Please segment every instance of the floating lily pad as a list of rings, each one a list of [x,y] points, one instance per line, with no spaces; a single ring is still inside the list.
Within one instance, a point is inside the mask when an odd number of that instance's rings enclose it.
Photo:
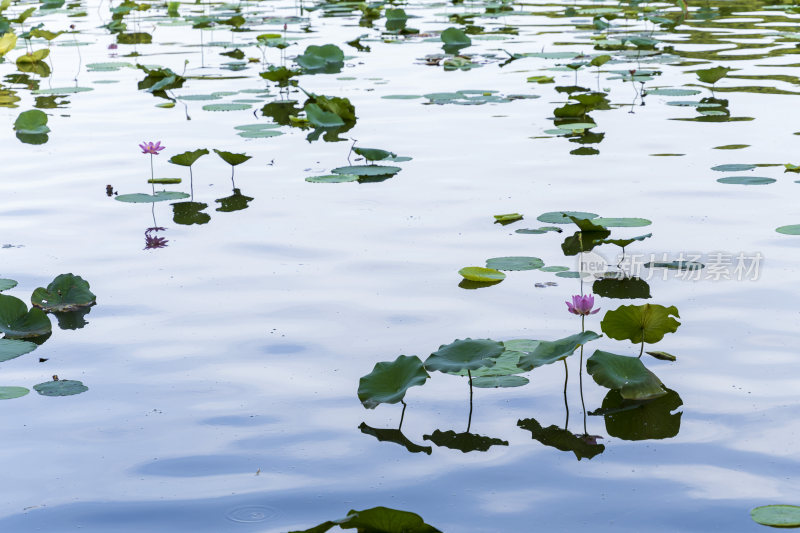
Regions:
[[[724,145],[715,147],[712,149],[723,150],[734,150],[743,149],[748,147],[751,145],[745,144],[732,144],[728,145]]]
[[[572,271],[562,271],[555,274],[557,277],[573,279],[577,279],[582,277],[580,272]]]
[[[506,388],[523,386],[529,383],[529,379],[525,377],[517,375],[506,375],[502,376],[497,376],[475,377],[472,380],[473,386],[480,388]]]
[[[148,183],[155,184],[180,184],[183,180],[180,178],[152,178],[148,179]]]
[[[115,196],[116,201],[130,203],[148,203],[166,201],[178,200],[187,198],[191,195],[185,193],[174,191],[156,191],[155,195],[152,195],[144,193],[134,193]]]
[[[250,104],[238,103],[221,103],[217,104],[208,104],[203,106],[202,109],[206,111],[238,111],[250,109],[252,107]]]
[[[2,338],[4,339],[0,339],[0,362],[7,361],[31,352],[38,347],[35,343],[20,340],[8,339]]]
[[[542,234],[550,232],[557,232],[559,233],[563,231],[561,228],[549,226],[545,226],[540,228],[530,229],[519,229],[515,230],[515,233],[524,234]]]
[[[63,312],[74,311],[80,308],[92,306],[96,303],[96,296],[91,292],[89,283],[79,276],[68,273],[57,276],[46,288],[40,287],[34,290],[31,297],[31,301],[34,306],[48,312]]]
[[[783,226],[776,229],[777,232],[788,235],[800,235],[800,225],[786,225],[788,226]]]
[[[659,304],[648,304],[636,306],[631,305],[621,306],[615,310],[607,312],[601,322],[601,330],[612,339],[621,340],[628,340],[635,344],[643,342],[650,344],[660,341],[666,333],[674,333],[681,324],[673,317],[679,317],[678,311],[675,306],[665,307]]]
[[[652,224],[652,221],[641,218],[621,218],[599,217],[591,219],[591,222],[597,225],[605,227],[643,227]]]
[[[88,390],[88,388],[82,382],[73,380],[55,380],[38,384],[33,387],[40,395],[47,396],[68,396],[80,394]]]
[[[13,287],[17,286],[17,281],[9,279],[6,279],[0,278],[0,292],[6,290],[13,288]]]
[[[761,185],[770,184],[776,182],[775,179],[766,177],[744,176],[736,176],[730,177],[720,178],[715,181],[725,184],[750,185]]]
[[[465,267],[459,270],[459,274],[467,280],[477,282],[499,282],[506,278],[506,274],[495,269],[473,266]]]
[[[489,339],[468,339],[457,340],[447,345],[443,345],[435,352],[431,354],[425,362],[425,368],[432,371],[438,371],[448,373],[456,373],[467,370],[476,370],[481,368],[494,366],[498,357],[503,353],[505,349],[502,343]]]
[[[767,505],[754,508],[751,512],[751,518],[756,522],[762,525],[779,528],[793,528],[800,527],[800,506],[790,505]]]
[[[532,370],[543,365],[550,364],[570,356],[578,347],[602,336],[592,331],[586,331],[554,341],[540,341],[534,350],[530,352],[526,352],[524,356],[520,357],[518,367],[526,371]]]
[[[353,182],[359,180],[359,176],[355,175],[345,174],[332,174],[330,175],[316,176],[306,177],[305,181],[312,183],[336,183]]]
[[[546,272],[554,272],[556,273],[561,272],[565,272],[570,270],[570,268],[565,266],[548,266],[540,268],[541,271]]]
[[[646,353],[657,359],[662,360],[671,361],[673,362],[677,360],[676,356],[673,355],[666,352],[660,351],[648,351],[644,353]]]
[[[410,387],[424,384],[430,376],[426,371],[421,360],[415,356],[400,355],[394,362],[378,362],[371,373],[362,377],[359,382],[358,395],[359,399],[366,408],[373,409],[382,403],[397,403],[403,400],[405,394]]]
[[[391,158],[396,158],[397,154],[381,149],[372,148],[368,148],[354,147],[353,150],[355,153],[362,156],[369,161],[374,161],[385,160]]]
[[[597,214],[584,212],[560,211],[556,211],[554,212],[547,212],[537,217],[537,220],[544,223],[559,224],[567,224],[572,223],[572,219],[568,217],[574,217],[580,219],[593,219],[599,216]]]
[[[711,169],[715,171],[728,172],[732,172],[747,171],[756,168],[756,165],[750,164],[724,164],[712,167]]]
[[[646,92],[647,95],[676,96],[689,96],[698,94],[702,91],[691,89],[663,88],[658,89],[648,89]]]
[[[494,215],[495,222],[504,225],[508,224],[524,219],[523,215],[516,213],[507,213],[509,214]]]
[[[359,178],[364,177],[390,176],[396,174],[402,170],[400,167],[384,165],[354,165],[352,166],[338,167],[331,170],[332,174],[345,174],[358,176]]]
[[[28,309],[24,302],[12,296],[0,294],[0,332],[4,333],[7,338],[24,338],[37,337],[50,334],[52,330],[51,323],[45,312],[37,308]]]
[[[43,112],[37,109],[22,112],[17,118],[14,123],[14,128],[18,134],[31,135],[42,135],[51,131],[47,125],[48,119],[47,115]]]
[[[649,262],[642,265],[646,268],[663,268],[671,270],[684,271],[696,271],[705,268],[704,264],[698,262],[688,261],[674,261],[670,262]]]
[[[544,262],[540,258],[534,257],[518,257],[502,257],[487,259],[486,264],[486,268],[504,271],[515,271],[534,270],[544,266]]]
[[[95,89],[86,87],[63,87],[59,88],[42,89],[33,91],[32,90],[32,94],[37,95],[61,95],[72,94],[91,91]]]
[[[9,386],[0,386],[0,400],[5,400],[18,398],[26,395],[31,391],[28,389],[23,387]]]
[[[619,391],[622,398],[632,400],[641,400],[654,399],[667,393],[658,377],[646,368],[639,358],[625,356],[598,350],[587,360],[587,371],[599,385]]]

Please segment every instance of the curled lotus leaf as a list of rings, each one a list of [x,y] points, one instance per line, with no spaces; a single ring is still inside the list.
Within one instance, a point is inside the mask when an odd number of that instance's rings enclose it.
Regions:
[[[468,339],[457,340],[447,345],[443,345],[435,352],[431,354],[425,362],[425,369],[432,371],[438,371],[448,373],[456,373],[468,370],[476,370],[486,367],[493,367],[496,363],[498,358],[505,350],[503,343],[489,339]]]
[[[645,400],[652,399],[668,394],[663,385],[656,375],[647,369],[638,357],[630,357],[597,350],[587,361],[587,371],[598,384],[613,390],[618,390],[622,398],[629,400]]]
[[[232,166],[236,166],[245,162],[252,157],[242,153],[233,153],[225,151],[221,151],[217,149],[212,150],[220,156],[225,162]]]
[[[380,362],[376,364],[372,372],[362,377],[359,382],[358,398],[366,408],[373,409],[382,403],[397,403],[402,401],[407,390],[413,386],[423,385],[430,376],[426,371],[421,360],[415,356],[400,355],[394,362]]]
[[[595,340],[602,336],[592,331],[586,331],[554,341],[540,341],[533,350],[529,352],[525,352],[518,362],[518,367],[524,371],[528,371],[538,367],[556,362],[569,356],[579,347],[590,341]]]
[[[89,283],[79,276],[68,273],[57,276],[46,288],[39,287],[33,291],[31,301],[34,306],[49,312],[67,312],[94,305],[97,297],[91,292]]]
[[[169,160],[170,163],[182,166],[191,166],[201,157],[210,153],[206,148],[192,151],[187,151],[183,153],[172,156]]]
[[[52,330],[51,323],[45,312],[37,308],[32,308],[29,310],[24,302],[12,296],[0,294],[0,332],[4,333],[7,338],[27,338],[40,336],[50,334]]]

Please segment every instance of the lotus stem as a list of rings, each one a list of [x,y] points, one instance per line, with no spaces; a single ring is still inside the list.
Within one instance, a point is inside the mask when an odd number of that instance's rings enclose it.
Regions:
[[[640,352],[638,357],[641,358],[643,354],[644,344],[644,339],[643,337],[640,349]]]
[[[469,411],[468,424],[466,432],[469,433],[471,425],[471,421],[473,410],[473,388],[471,372],[468,368],[468,373],[470,393],[470,407]]]
[[[400,422],[398,429],[399,431],[400,429],[401,431],[404,418],[404,416],[407,405],[404,401],[405,400],[401,400],[401,402],[403,405]]]
[[[150,153],[150,157],[151,177],[151,183],[152,187],[153,195],[155,195],[155,186],[154,188],[155,183],[153,183],[154,178],[153,159],[153,155],[154,154]]]
[[[564,398],[565,404],[566,414],[565,429],[567,429],[569,420],[569,410],[567,398],[567,387],[569,374],[568,371],[568,366],[565,358],[561,360],[564,362],[565,370]]]
[[[580,395],[582,407],[583,416],[584,434],[588,434],[587,427],[587,416],[584,399],[583,390],[582,380],[583,362],[583,350],[585,346],[581,345],[580,350],[580,355],[579,378],[579,385]]]

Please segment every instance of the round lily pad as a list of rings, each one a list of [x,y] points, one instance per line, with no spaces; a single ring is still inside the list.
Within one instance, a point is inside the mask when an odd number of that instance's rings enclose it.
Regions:
[[[757,167],[756,165],[748,164],[724,164],[712,167],[712,170],[716,171],[727,172],[734,172],[751,170]]]
[[[544,272],[565,272],[570,270],[569,267],[561,266],[549,266],[545,267],[542,267],[540,270]]]
[[[136,193],[120,195],[114,198],[118,201],[129,203],[147,203],[176,200],[188,198],[190,195],[185,193],[174,191],[156,191],[155,195],[152,195],[144,193]]]
[[[202,109],[206,111],[233,111],[246,110],[252,107],[250,104],[238,103],[222,103],[218,104],[208,104],[203,106]]]
[[[317,176],[306,177],[305,181],[312,183],[338,183],[358,181],[359,177],[360,176],[348,174],[333,174],[329,175]]]
[[[720,178],[715,181],[725,184],[750,185],[759,185],[770,184],[776,182],[775,179],[766,177],[744,176],[735,176],[731,177]]]
[[[495,258],[487,259],[486,264],[487,268],[498,270],[513,271],[534,270],[544,266],[544,262],[540,258],[534,257],[499,257]]]
[[[555,224],[568,224],[572,223],[570,216],[580,219],[593,219],[599,216],[593,213],[583,212],[561,211],[554,211],[545,213],[537,217],[537,220],[541,222]]]
[[[10,360],[33,351],[37,348],[36,343],[13,339],[4,339],[0,339],[0,362]]]
[[[504,273],[494,269],[472,266],[463,268],[459,272],[465,279],[478,282],[493,282],[502,281],[506,276]]]
[[[10,289],[16,286],[17,285],[17,281],[9,279],[0,279],[0,291],[2,291]]]
[[[780,227],[775,230],[779,233],[790,235],[800,235],[800,224],[796,225],[789,225]]]
[[[352,166],[338,167],[331,170],[332,174],[344,174],[355,175],[360,177],[367,176],[373,176],[392,175],[402,171],[401,167],[382,165],[354,165]]]
[[[698,94],[702,91],[690,89],[664,88],[660,88],[658,89],[651,89],[646,91],[647,95],[675,96],[689,96]]]
[[[555,274],[557,277],[568,278],[574,278],[576,279],[581,277],[581,273],[574,271],[562,271]]]
[[[751,512],[751,518],[756,522],[762,525],[779,528],[791,528],[800,527],[800,506],[790,505],[768,505],[754,508]]]
[[[89,389],[82,382],[73,380],[55,380],[34,385],[34,389],[41,395],[46,396],[67,396],[81,394]]]
[[[29,389],[23,387],[9,386],[0,386],[0,400],[4,400],[18,398],[26,395],[30,392]]]
[[[592,223],[605,227],[643,227],[652,224],[652,221],[642,218],[621,218],[599,217],[592,220]]]

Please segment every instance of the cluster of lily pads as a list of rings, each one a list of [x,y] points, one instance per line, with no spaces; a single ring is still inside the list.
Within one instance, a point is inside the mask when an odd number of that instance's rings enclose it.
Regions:
[[[401,156],[383,149],[357,147],[353,145],[350,149],[369,163],[364,165],[350,165],[338,167],[331,170],[331,174],[319,176],[311,176],[304,179],[311,183],[338,183],[347,182],[370,183],[385,181],[401,171],[401,167],[375,164],[379,161],[404,162],[412,159],[406,156]]]
[[[46,287],[40,287],[34,290],[30,298],[32,306],[29,310],[23,301],[13,296],[1,293],[17,286],[17,282],[10,279],[0,279],[0,332],[4,333],[0,341],[0,362],[11,360],[34,351],[49,338],[52,332],[52,327],[48,314],[55,314],[62,329],[76,329],[86,324],[83,317],[96,302],[96,297],[90,290],[89,283],[78,276],[69,273],[59,275]],[[52,380],[32,386],[41,396],[68,396],[83,393],[88,389],[81,381],[59,379],[56,374]],[[0,400],[12,399],[24,396],[30,392],[29,388],[17,386],[0,386]]]
[[[428,524],[417,514],[380,506],[360,511],[353,510],[349,511],[346,517],[339,519],[326,521],[307,530],[289,532],[292,533],[324,533],[337,526],[342,530],[354,529],[364,533],[441,533],[438,529]]]

